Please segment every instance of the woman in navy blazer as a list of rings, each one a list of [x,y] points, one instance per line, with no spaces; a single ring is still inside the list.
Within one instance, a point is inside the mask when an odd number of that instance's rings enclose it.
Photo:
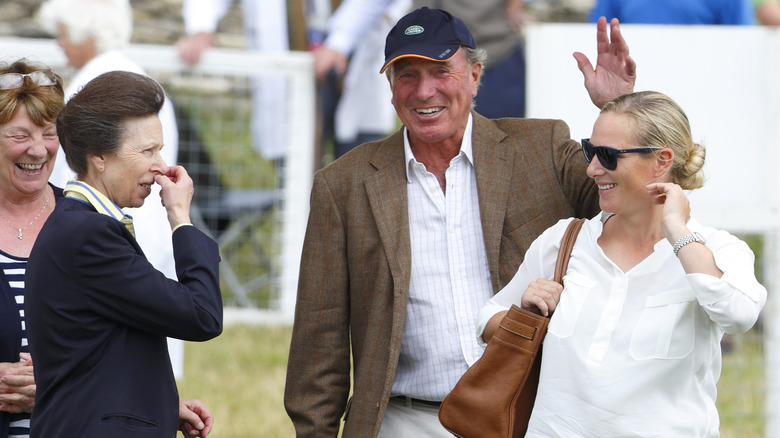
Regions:
[[[152,79],[134,73],[115,71],[97,77],[71,98],[57,119],[57,132],[70,167],[77,173],[77,180],[67,183],[64,196],[46,221],[32,250],[26,274],[26,316],[37,391],[31,422],[31,437],[175,437],[178,429],[190,436],[206,436],[213,425],[211,415],[197,399],[180,402],[167,350],[166,337],[203,342],[222,333],[222,305],[218,274],[218,244],[190,224],[189,210],[194,183],[181,166],[168,167],[160,157],[162,131],[158,113],[164,100],[164,90]],[[161,184],[163,201],[171,227],[178,282],[169,279],[148,262],[134,236],[130,218],[120,208],[141,206],[153,183]]]

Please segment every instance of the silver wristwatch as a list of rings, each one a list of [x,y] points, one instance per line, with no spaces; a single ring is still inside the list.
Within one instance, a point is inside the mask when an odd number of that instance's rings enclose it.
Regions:
[[[695,242],[699,242],[705,244],[706,242],[704,238],[701,234],[697,232],[692,233],[687,235],[681,238],[673,245],[673,250],[676,257],[680,249],[684,246],[690,243]]]

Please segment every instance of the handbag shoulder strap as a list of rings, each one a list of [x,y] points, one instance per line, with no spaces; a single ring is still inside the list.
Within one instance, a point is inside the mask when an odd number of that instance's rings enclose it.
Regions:
[[[557,258],[554,274],[554,280],[562,285],[562,279],[567,270],[569,259],[578,234],[586,219],[579,218],[575,218],[569,224],[563,236]]]

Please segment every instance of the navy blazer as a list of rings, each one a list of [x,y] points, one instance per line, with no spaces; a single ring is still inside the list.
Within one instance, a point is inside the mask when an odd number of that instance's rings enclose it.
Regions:
[[[222,305],[218,273],[219,256],[217,243],[192,226],[179,227],[172,235],[178,282],[167,278],[149,263],[134,238],[121,222],[100,213],[84,202],[64,197],[56,206],[37,238],[29,259],[26,274],[25,306],[27,329],[37,388],[36,401],[31,420],[31,437],[175,437],[178,429],[178,394],[168,354],[166,337],[204,342],[220,334],[222,329]]]

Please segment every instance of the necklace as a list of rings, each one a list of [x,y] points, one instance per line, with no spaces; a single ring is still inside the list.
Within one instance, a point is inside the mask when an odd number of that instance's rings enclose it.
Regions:
[[[41,215],[48,205],[49,199],[47,195],[45,201],[40,210],[34,218],[27,224],[20,228],[13,225],[7,218],[3,217],[4,220],[13,228],[18,231],[18,239],[21,240],[23,239],[23,230],[28,226],[32,225]]]

